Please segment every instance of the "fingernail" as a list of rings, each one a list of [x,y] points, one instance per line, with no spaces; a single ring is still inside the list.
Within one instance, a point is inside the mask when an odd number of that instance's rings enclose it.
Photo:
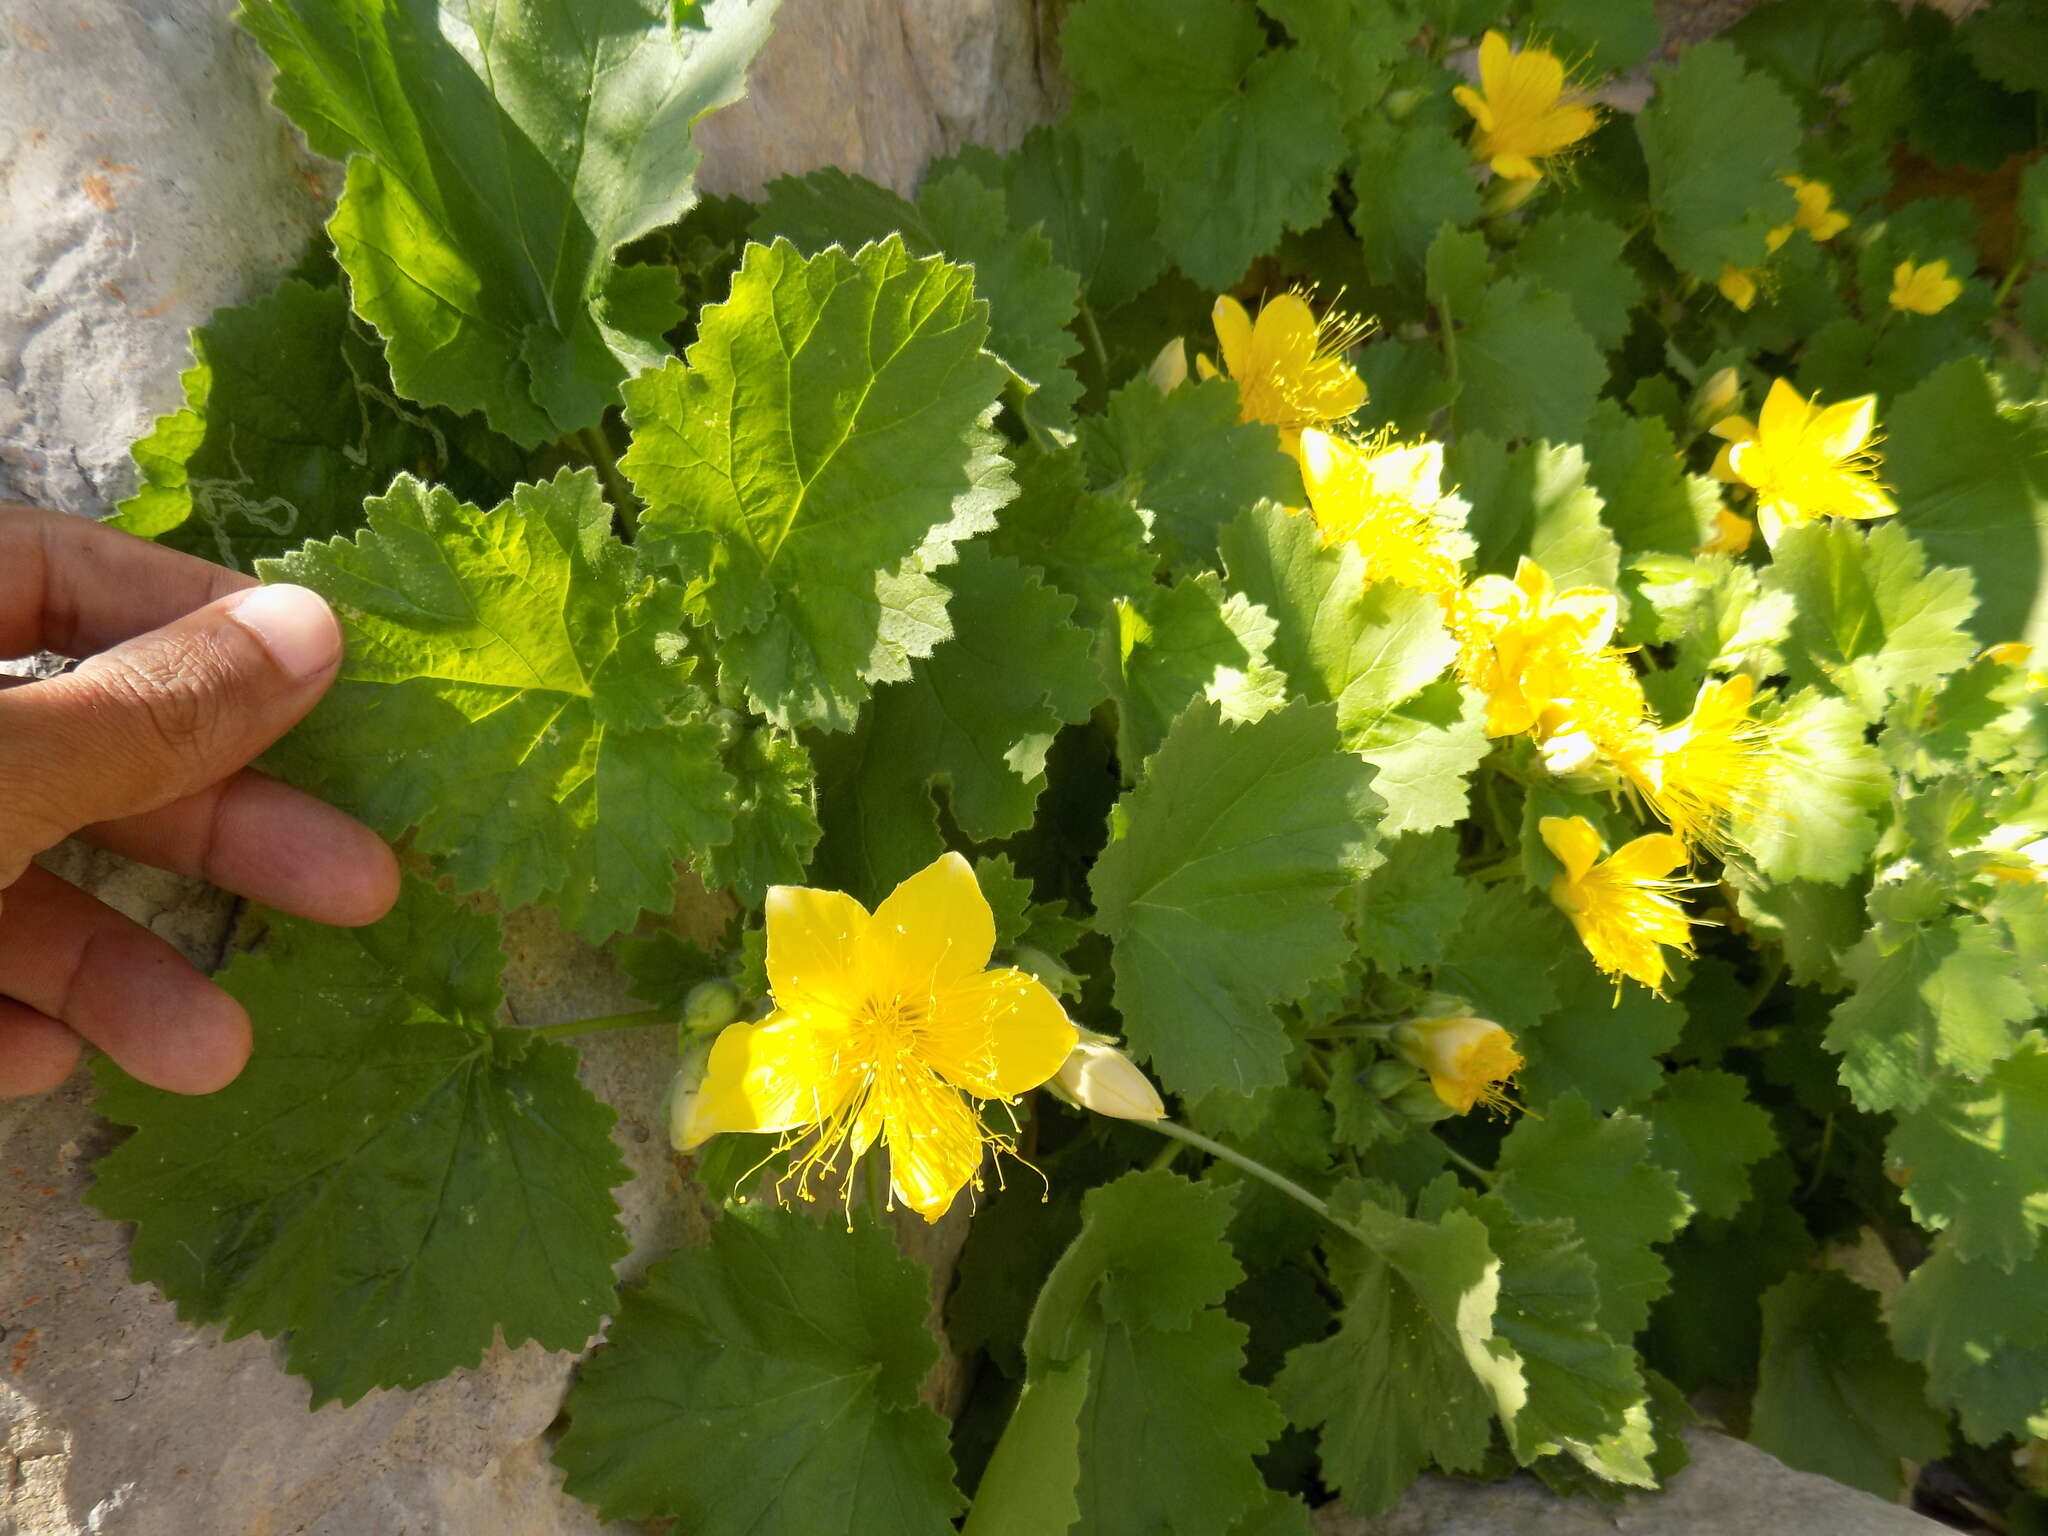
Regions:
[[[285,671],[298,678],[309,679],[329,671],[341,652],[341,636],[338,624],[325,601],[316,593],[298,585],[280,584],[253,588],[227,613],[230,618],[251,632]]]

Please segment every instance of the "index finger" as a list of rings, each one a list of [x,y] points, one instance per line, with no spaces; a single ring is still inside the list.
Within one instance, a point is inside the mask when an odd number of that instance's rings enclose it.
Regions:
[[[78,659],[160,627],[231,592],[256,584],[255,578],[164,547],[88,519],[11,504],[0,504],[0,659],[22,656],[44,649]]]

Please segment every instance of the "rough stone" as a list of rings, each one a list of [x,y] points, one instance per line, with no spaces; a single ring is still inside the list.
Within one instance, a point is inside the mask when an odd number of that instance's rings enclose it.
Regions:
[[[1310,1519],[1315,1536],[1757,1536],[1795,1532],[1802,1536],[1934,1536],[1947,1528],[1904,1508],[1820,1476],[1792,1469],[1752,1445],[1713,1432],[1698,1431],[1687,1436],[1693,1462],[1674,1477],[1662,1495],[1636,1495],[1616,1504],[1558,1498],[1527,1475],[1484,1486],[1429,1475],[1420,1480],[1393,1511],[1378,1517],[1356,1516],[1330,1505]]]

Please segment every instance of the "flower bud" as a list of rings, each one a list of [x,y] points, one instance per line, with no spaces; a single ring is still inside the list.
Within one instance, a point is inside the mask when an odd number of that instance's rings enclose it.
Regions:
[[[1697,427],[1706,428],[1729,414],[1741,392],[1739,375],[1734,367],[1723,367],[1704,380],[1696,390],[1691,408],[1691,419]]]
[[[1188,369],[1184,339],[1176,336],[1162,348],[1147,369],[1147,378],[1163,394],[1169,393],[1186,381]]]
[[[1465,1113],[1481,1102],[1495,1109],[1508,1103],[1496,1085],[1505,1082],[1525,1064],[1507,1030],[1490,1020],[1455,1015],[1409,1021],[1396,1028],[1391,1039],[1398,1054],[1426,1072],[1437,1098],[1456,1113]]]
[[[1388,92],[1382,103],[1382,109],[1389,121],[1396,123],[1405,122],[1430,94],[1422,88],[1410,86]]]
[[[681,1024],[684,1030],[694,1032],[717,1030],[738,1017],[740,1000],[738,992],[731,982],[723,978],[713,978],[697,983],[686,996]]]
[[[1387,1108],[1403,1119],[1413,1124],[1428,1124],[1451,1117],[1457,1112],[1442,1100],[1438,1093],[1430,1084],[1417,1080],[1386,1101]]]
[[[1482,213],[1489,217],[1502,215],[1512,211],[1528,200],[1543,184],[1541,178],[1525,178],[1494,176],[1488,185],[1482,201]]]
[[[666,1106],[669,1135],[672,1147],[680,1151],[692,1150],[707,1138],[692,1125],[713,1041],[707,1036],[698,1039],[685,1051],[668,1093]]]
[[[1142,1071],[1122,1052],[1102,1037],[1083,1034],[1054,1078],[1058,1095],[1075,1105],[1109,1117],[1134,1120],[1159,1120],[1165,1116],[1165,1107],[1159,1093]]]

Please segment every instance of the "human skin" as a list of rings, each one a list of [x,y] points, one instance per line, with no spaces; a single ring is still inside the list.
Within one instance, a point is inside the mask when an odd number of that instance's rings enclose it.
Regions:
[[[395,901],[400,876],[392,852],[373,832],[335,808],[245,766],[310,710],[338,673],[343,636],[324,600],[304,588],[271,585],[82,519],[0,503],[0,658],[51,650],[81,663],[60,677],[0,688],[0,1096],[45,1092],[69,1077],[89,1041],[140,1080],[177,1093],[209,1093],[234,1079],[251,1049],[247,1014],[162,939],[31,862],[36,855],[73,835],[127,857],[207,880],[256,901],[318,921],[354,927],[376,921]]]

